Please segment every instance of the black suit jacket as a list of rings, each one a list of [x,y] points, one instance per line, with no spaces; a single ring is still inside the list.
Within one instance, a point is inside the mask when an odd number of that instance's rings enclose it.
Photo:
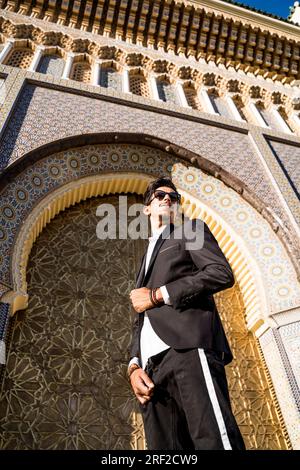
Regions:
[[[226,364],[232,360],[232,356],[214,300],[213,294],[233,286],[235,281],[232,271],[216,240],[206,224],[197,218],[192,220],[186,219],[183,226],[168,225],[158,239],[152,254],[146,276],[145,271],[146,251],[142,259],[140,268],[136,280],[136,288],[145,287],[153,288],[165,285],[169,294],[171,305],[164,305],[147,310],[150,322],[155,332],[166,344],[175,349],[197,348],[210,349],[224,353],[224,359]],[[140,357],[140,334],[144,319],[144,313],[136,314],[133,326],[130,357]],[[202,248],[190,249],[191,234],[196,234],[198,242],[202,236],[203,243]]]

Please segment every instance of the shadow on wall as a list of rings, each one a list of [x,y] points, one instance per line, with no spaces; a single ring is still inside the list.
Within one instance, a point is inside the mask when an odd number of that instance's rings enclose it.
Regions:
[[[14,111],[17,107],[18,112],[14,112],[12,117],[9,122],[4,132],[4,135],[0,142],[0,171],[3,171],[8,165],[13,152],[14,148],[25,118],[33,96],[35,88],[34,86],[27,85],[22,92],[20,98],[15,102]],[[18,158],[21,155],[17,155]]]

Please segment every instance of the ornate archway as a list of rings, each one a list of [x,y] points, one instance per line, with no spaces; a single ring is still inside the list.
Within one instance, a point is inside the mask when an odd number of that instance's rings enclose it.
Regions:
[[[32,245],[45,225],[59,212],[76,203],[92,196],[124,192],[142,193],[148,181],[160,173],[171,174],[184,196],[184,205],[187,209],[187,215],[199,216],[207,222],[232,266],[237,280],[236,291],[226,300],[231,306],[235,305],[234,313],[237,327],[235,334],[243,338],[242,342],[237,341],[236,348],[244,351],[240,365],[231,370],[231,382],[237,387],[233,393],[245,406],[236,412],[245,436],[249,433],[248,448],[284,448],[288,445],[277,414],[278,405],[268,390],[268,379],[265,374],[254,337],[249,331],[268,327],[272,320],[270,308],[274,303],[274,290],[270,293],[263,284],[264,278],[261,266],[256,262],[253,249],[249,240],[249,232],[242,232],[252,217],[256,218],[260,231],[253,234],[254,239],[265,234],[263,230],[268,230],[268,240],[274,241],[277,255],[288,258],[283,247],[278,241],[267,223],[237,194],[221,182],[190,166],[184,165],[180,159],[140,146],[128,146],[120,144],[112,146],[91,146],[67,151],[45,158],[24,172],[22,176],[23,182],[31,181],[40,191],[22,225],[22,229],[15,231],[12,266],[14,290],[5,294],[6,301],[11,300],[12,310],[26,307],[27,299],[26,268],[28,258]],[[21,201],[30,196],[20,185],[22,180],[16,180],[13,188],[15,196],[17,190]],[[286,267],[292,283],[294,274],[291,263],[287,262]],[[223,309],[225,300],[220,296],[220,310],[228,311],[228,305]],[[255,396],[254,402],[246,396],[250,389]],[[251,389],[250,382],[251,377],[259,377],[259,381],[252,382]],[[295,298],[289,297],[290,301],[297,301],[297,292]],[[268,428],[262,428],[263,422],[268,423]],[[222,199],[222,205],[216,195],[216,191]],[[245,315],[247,322],[242,327]],[[240,206],[235,204],[235,197]],[[265,440],[260,436],[268,436]],[[261,435],[257,430],[262,429]],[[229,324],[225,317],[224,322]],[[270,255],[267,249],[266,255]]]

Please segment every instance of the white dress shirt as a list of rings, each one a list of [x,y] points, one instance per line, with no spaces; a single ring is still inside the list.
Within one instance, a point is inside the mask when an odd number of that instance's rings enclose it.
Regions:
[[[141,331],[140,342],[141,360],[141,364],[137,357],[132,358],[129,363],[129,367],[133,362],[139,365],[144,369],[146,365],[148,358],[154,355],[159,353],[164,350],[170,348],[155,332],[152,327],[146,310],[144,316],[144,321],[143,326]],[[149,237],[149,243],[146,256],[145,269],[145,275],[148,269],[150,260],[156,243],[160,235],[166,226],[164,225],[156,230],[152,230],[152,237]],[[167,290],[165,286],[160,287],[165,304],[171,305],[169,297]]]

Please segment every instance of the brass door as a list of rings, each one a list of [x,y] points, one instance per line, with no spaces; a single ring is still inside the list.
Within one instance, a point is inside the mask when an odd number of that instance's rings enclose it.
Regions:
[[[8,449],[127,449],[144,446],[142,425],[139,417],[135,412],[135,403],[126,375],[131,325],[134,314],[129,302],[129,292],[134,287],[136,268],[143,252],[145,240],[99,240],[96,235],[96,226],[100,219],[95,213],[99,203],[111,203],[118,209],[118,195],[102,198],[94,198],[76,205],[57,216],[44,230],[33,247],[28,267],[28,280],[29,306],[24,312],[17,312],[2,390],[0,409],[0,424],[2,429],[0,447]],[[135,196],[129,195],[128,205],[141,200]]]

